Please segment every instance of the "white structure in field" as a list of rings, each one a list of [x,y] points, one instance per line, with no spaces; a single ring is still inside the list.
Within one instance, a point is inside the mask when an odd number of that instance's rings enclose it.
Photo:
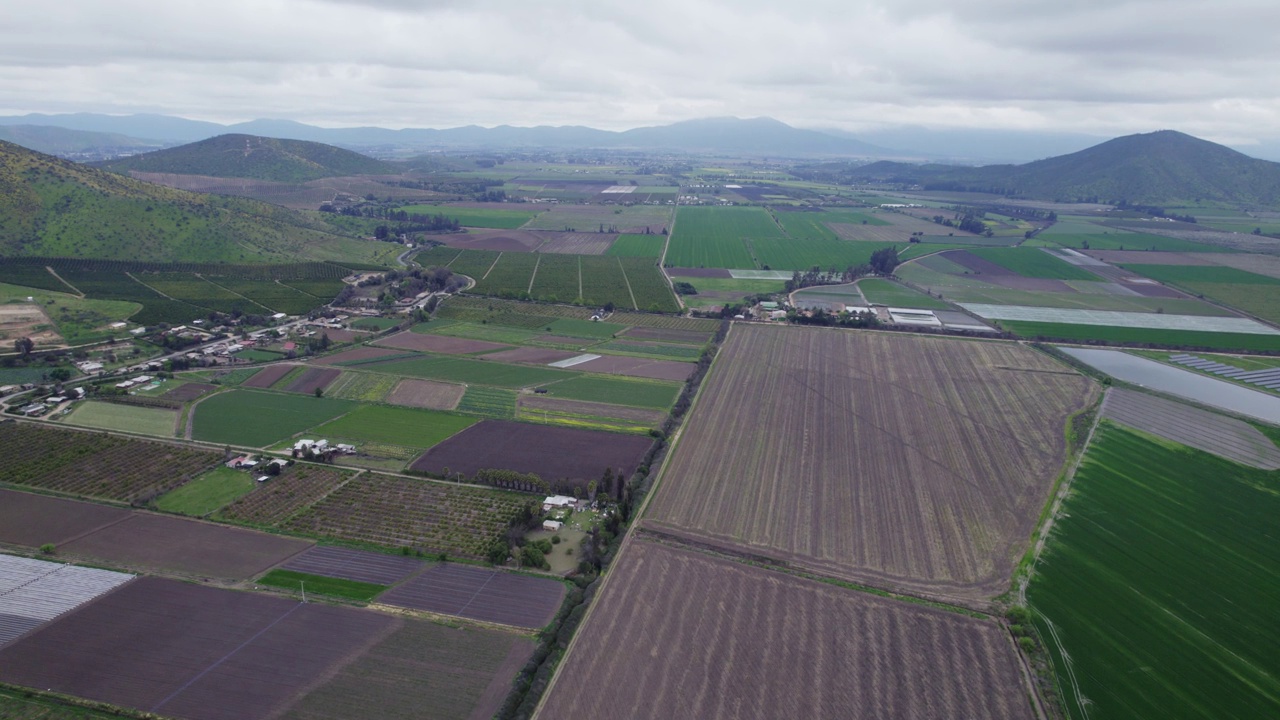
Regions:
[[[576,499],[572,497],[559,495],[555,495],[546,497],[543,504],[543,511],[546,512],[553,509],[564,508],[572,508],[576,503]]]
[[[553,531],[557,531],[561,529],[563,523],[553,520],[545,520],[542,526],[544,530]]]

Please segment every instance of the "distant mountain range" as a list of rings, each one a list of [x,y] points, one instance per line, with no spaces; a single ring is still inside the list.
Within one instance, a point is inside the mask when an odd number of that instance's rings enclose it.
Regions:
[[[66,156],[74,156],[87,153],[104,151],[133,152],[162,148],[167,143],[137,138],[123,134],[70,129],[52,126],[30,125],[0,125],[0,140],[13,143],[43,153]]]
[[[100,167],[119,172],[133,171],[267,180],[290,183],[301,183],[327,177],[392,174],[402,172],[403,168],[351,151],[318,142],[269,138],[243,134],[226,134],[184,145],[95,164]]]
[[[987,192],[1027,198],[1068,202],[1116,202],[1122,200],[1140,204],[1163,205],[1207,201],[1274,206],[1280,203],[1280,164],[1253,158],[1226,147],[1174,131],[1168,130],[1116,138],[1078,152],[1020,165],[998,165],[971,167],[935,164],[917,165],[887,161],[846,168],[833,173],[848,182],[871,181],[919,185],[930,190]],[[831,167],[818,173],[832,176]]]
[[[362,259],[379,245],[341,236],[324,222],[295,211],[258,201],[175,190],[29,150],[0,140],[0,256],[51,256],[155,261],[226,262],[294,262],[301,259]]]

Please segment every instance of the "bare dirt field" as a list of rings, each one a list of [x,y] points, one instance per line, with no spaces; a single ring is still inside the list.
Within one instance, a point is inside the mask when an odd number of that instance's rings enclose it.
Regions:
[[[323,365],[335,365],[357,361],[367,360],[401,354],[395,350],[371,347],[360,347],[347,350],[315,360],[312,364]]]
[[[493,351],[511,349],[510,345],[450,336],[415,333],[407,331],[376,341],[376,345],[400,349],[447,354],[468,354],[487,351]]]
[[[1072,293],[1077,291],[1062,280],[1024,277],[1009,269],[963,250],[940,253],[941,257],[971,271],[976,279],[1003,287],[1036,292],[1049,292]]]
[[[555,616],[565,595],[565,585],[557,580],[519,575],[503,571],[455,564],[442,564],[431,568],[409,581],[389,591],[378,598],[379,603],[442,614],[453,615],[483,621],[534,629],[543,627]]]
[[[248,720],[271,717],[287,708],[298,694],[394,631],[402,621],[390,616],[346,608],[295,602],[265,595],[231,591],[155,578],[141,578],[0,650],[0,678],[7,682],[65,693],[163,715],[198,720]]]
[[[582,353],[547,348],[529,347],[521,347],[485,355],[483,359],[500,362],[544,365],[569,359],[577,356]]]
[[[318,389],[322,390],[328,386],[341,375],[341,370],[330,368],[308,368],[288,385],[284,390],[290,392],[309,394],[313,393]]]
[[[868,332],[734,324],[649,507],[644,523],[851,580],[961,601],[986,599],[1008,589],[1009,576],[1066,457],[1064,430],[1069,415],[1086,407],[1098,396],[1094,383],[1028,347],[1006,342],[985,342]]]
[[[572,720],[611,717],[624,707],[628,718],[764,719],[781,717],[814,718],[945,720],[970,718],[1030,720],[1035,717],[1015,652],[1005,630],[997,623],[863,593],[637,538],[625,549],[535,718]],[[606,685],[609,692],[583,692]]]
[[[617,234],[592,232],[563,232],[555,233],[539,233],[545,237],[544,243],[537,248],[537,252],[557,254],[601,255],[605,253],[617,238]]]
[[[632,357],[608,355],[573,366],[574,370],[597,373],[612,374],[652,379],[684,382],[691,376],[696,366],[692,363],[667,360],[658,360]]]
[[[12,341],[24,337],[30,338],[40,348],[63,345],[63,339],[57,331],[55,326],[39,306],[31,303],[22,302],[11,304],[0,304],[0,341],[5,341],[9,351],[12,351]]]
[[[412,379],[405,379],[400,381],[387,397],[386,402],[403,406],[441,410],[454,410],[465,392],[465,386],[449,383]]]
[[[345,343],[354,342],[369,338],[372,334],[363,332],[358,332],[345,329],[331,328],[318,329],[319,335],[328,336],[331,341],[337,343]]]
[[[166,571],[191,576],[239,580],[254,576],[304,550],[314,543],[309,541],[179,518],[136,512],[131,518],[105,527],[59,547],[59,552],[69,556],[95,559],[121,568]]]
[[[121,508],[8,490],[0,490],[0,543],[36,547],[49,543],[58,546],[74,538],[110,524],[124,520],[130,516],[131,511]]]
[[[205,394],[217,390],[219,386],[203,383],[187,383],[172,389],[163,394],[163,398],[186,402],[198,398]]]
[[[280,567],[284,569],[323,576],[384,585],[392,585],[423,569],[426,563],[415,558],[337,547],[315,546],[292,558]]]
[[[306,695],[283,716],[283,720],[348,720],[373,716],[381,720],[487,720],[496,714],[511,687],[515,675],[532,656],[535,643],[515,633],[405,618],[402,626],[337,673],[323,685]]]
[[[295,368],[300,366],[292,364],[278,364],[264,368],[242,383],[241,386],[251,388],[269,388]]]
[[[606,468],[629,478],[652,443],[650,437],[505,421],[485,420],[453,436],[431,449],[411,465],[411,469],[441,475],[447,467],[451,472],[471,476],[480,469],[505,469],[523,473],[536,473],[550,483],[565,478],[577,485],[585,485],[591,480],[601,478]]]

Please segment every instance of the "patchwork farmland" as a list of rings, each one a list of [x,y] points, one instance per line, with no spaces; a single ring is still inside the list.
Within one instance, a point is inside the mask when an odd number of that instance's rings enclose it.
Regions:
[[[1067,455],[1063,431],[1070,416],[1090,406],[1097,394],[1088,380],[1031,349],[1013,344],[872,333],[738,325],[731,331],[651,504],[644,526],[749,552],[851,580],[969,601],[1002,593]]]
[[[773,716],[863,718],[1035,718],[1016,653],[1005,631],[995,622],[887,599],[647,540],[640,536],[625,551],[536,715],[540,718],[592,719],[613,715],[622,707],[631,718],[693,717],[710,719]],[[608,683],[609,693],[582,691]],[[618,677],[630,678],[626,683],[609,683]]]

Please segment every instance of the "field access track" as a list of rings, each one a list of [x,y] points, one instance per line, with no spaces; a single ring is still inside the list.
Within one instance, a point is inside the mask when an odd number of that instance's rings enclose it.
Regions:
[[[49,621],[133,579],[133,575],[0,554],[0,646],[5,645]]]
[[[423,568],[426,563],[413,557],[400,556],[336,547],[316,546],[292,558],[281,566],[283,569],[329,577],[383,585],[393,585]]]
[[[1103,412],[1106,417],[1130,427],[1252,467],[1268,470],[1280,469],[1280,449],[1265,435],[1245,422],[1137,391],[1116,388],[1109,391],[1103,406]]]
[[[1013,644],[999,623],[859,592],[650,541],[638,536],[625,548],[535,717],[545,720],[589,720],[616,716],[622,708],[627,718],[697,718],[708,720],[775,717],[868,719],[905,718],[916,720],[970,718],[1031,720],[1034,716]]]
[[[412,609],[463,617],[482,621],[535,629],[546,625],[555,615],[565,595],[565,585],[555,580],[519,575],[497,570],[454,564],[440,564],[377,598],[379,603]]]
[[[302,692],[399,627],[403,621],[387,615],[341,607],[301,603],[265,595],[225,590],[155,578],[142,578],[0,650],[0,680],[190,720],[253,720],[271,717],[284,710]]]
[[[1066,458],[1064,429],[1069,416],[1093,403],[1098,391],[1092,382],[1035,350],[1013,343],[859,331],[734,324],[671,457],[643,522],[644,526],[754,553],[842,579],[960,601],[988,598],[1007,590],[1009,577]]]

